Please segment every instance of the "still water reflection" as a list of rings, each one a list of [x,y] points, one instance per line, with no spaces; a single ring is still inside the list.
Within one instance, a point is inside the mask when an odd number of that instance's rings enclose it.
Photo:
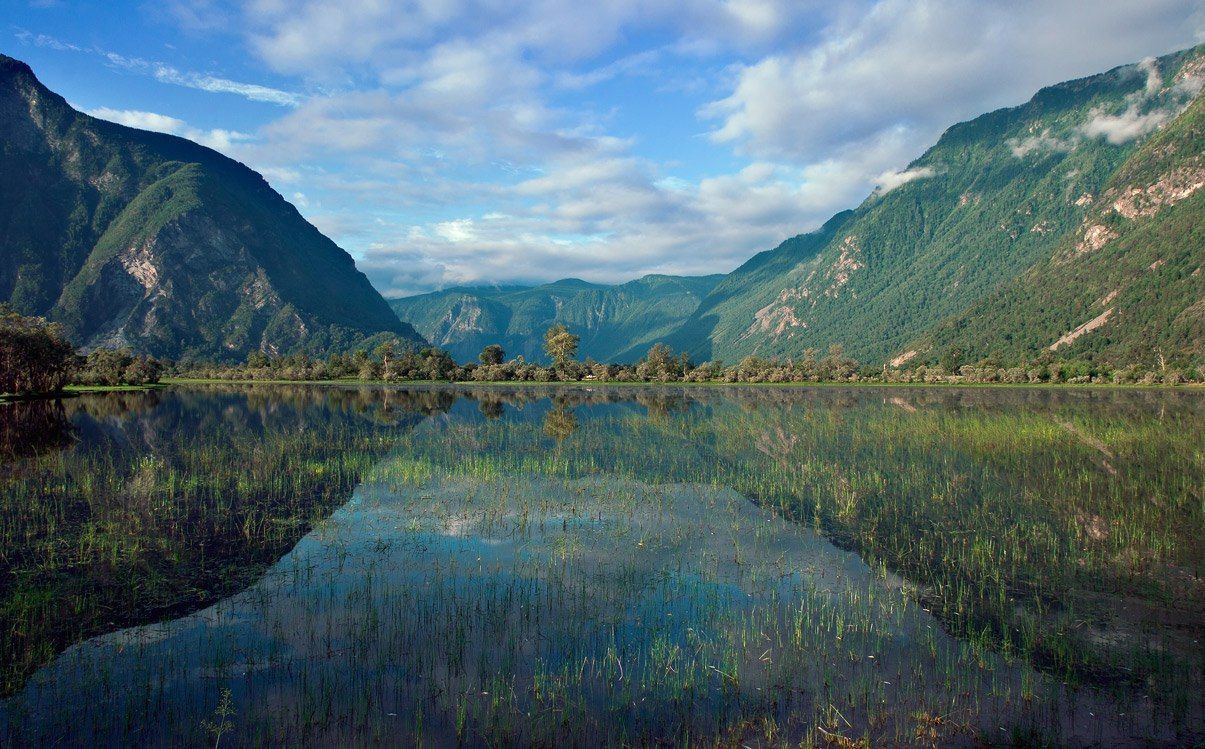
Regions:
[[[10,695],[0,707],[2,743],[169,744],[212,741],[227,722],[223,741],[364,743],[421,740],[431,744],[729,742],[756,745],[814,743],[1187,742],[1201,740],[1203,414],[1197,393],[1065,390],[427,388],[391,389],[248,387],[179,388],[140,396],[94,396],[67,401],[58,420],[0,405],[0,420],[39,419],[60,432],[36,450],[5,452],[3,644]],[[228,689],[230,717],[214,713]]]

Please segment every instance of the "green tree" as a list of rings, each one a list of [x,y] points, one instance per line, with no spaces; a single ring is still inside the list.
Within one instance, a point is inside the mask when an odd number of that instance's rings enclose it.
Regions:
[[[546,354],[553,362],[556,367],[563,367],[573,360],[577,353],[579,342],[579,336],[572,334],[565,325],[557,323],[548,329],[544,337],[544,350]]]
[[[949,374],[957,374],[963,362],[964,356],[964,351],[959,347],[956,346],[948,348],[943,354],[940,363],[944,370]]]
[[[644,362],[637,366],[637,372],[641,379],[667,381],[681,378],[683,370],[683,361],[675,358],[669,346],[663,343],[656,343],[650,349]]]
[[[837,342],[830,345],[827,355],[821,360],[820,367],[826,378],[834,380],[847,380],[857,371],[858,362],[845,354],[844,347]]]
[[[77,364],[73,346],[67,341],[59,327],[41,318],[21,316],[6,304],[0,304],[0,393],[27,394],[59,391],[69,380]]]
[[[505,352],[502,346],[497,344],[490,344],[483,349],[478,358],[481,364],[486,365],[500,365],[504,360]]]
[[[264,368],[269,365],[269,361],[268,357],[259,351],[251,351],[247,354],[246,361],[247,367],[253,369]]]
[[[392,367],[395,350],[395,344],[391,339],[380,344],[376,349],[376,354],[381,360],[381,370],[382,378],[386,380],[392,379],[393,375]]]

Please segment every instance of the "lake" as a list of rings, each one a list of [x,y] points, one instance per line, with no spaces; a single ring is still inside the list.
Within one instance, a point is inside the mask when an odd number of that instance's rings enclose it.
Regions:
[[[1202,672],[1205,661],[1205,393],[1179,390],[776,387],[392,387],[199,385],[0,405],[0,745],[360,744],[521,745],[702,743],[747,746],[975,745],[1001,743],[1190,745],[1205,741]]]

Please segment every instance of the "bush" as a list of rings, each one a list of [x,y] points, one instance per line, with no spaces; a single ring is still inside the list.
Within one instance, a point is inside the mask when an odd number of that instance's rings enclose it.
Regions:
[[[125,385],[143,385],[157,383],[162,375],[162,365],[152,358],[132,354],[128,349],[117,350],[97,349],[88,354],[74,379],[76,383],[84,385],[112,386]]]

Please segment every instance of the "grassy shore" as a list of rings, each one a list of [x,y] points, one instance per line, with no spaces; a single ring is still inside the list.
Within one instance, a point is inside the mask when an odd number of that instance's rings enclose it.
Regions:
[[[490,386],[569,387],[594,386],[641,387],[748,387],[771,388],[847,387],[896,388],[914,389],[925,388],[1026,389],[1060,388],[1079,389],[1142,390],[1182,389],[1199,390],[1205,388],[1205,383],[1157,384],[1117,383],[1050,383],[886,382],[866,380],[854,381],[784,382],[658,381],[582,380],[570,381],[498,380],[476,381],[421,380],[367,380],[356,378],[348,378],[313,380],[276,379],[240,379],[169,377],[161,380],[161,385],[231,384],[328,385],[349,385],[398,386],[435,385],[465,387]]]

